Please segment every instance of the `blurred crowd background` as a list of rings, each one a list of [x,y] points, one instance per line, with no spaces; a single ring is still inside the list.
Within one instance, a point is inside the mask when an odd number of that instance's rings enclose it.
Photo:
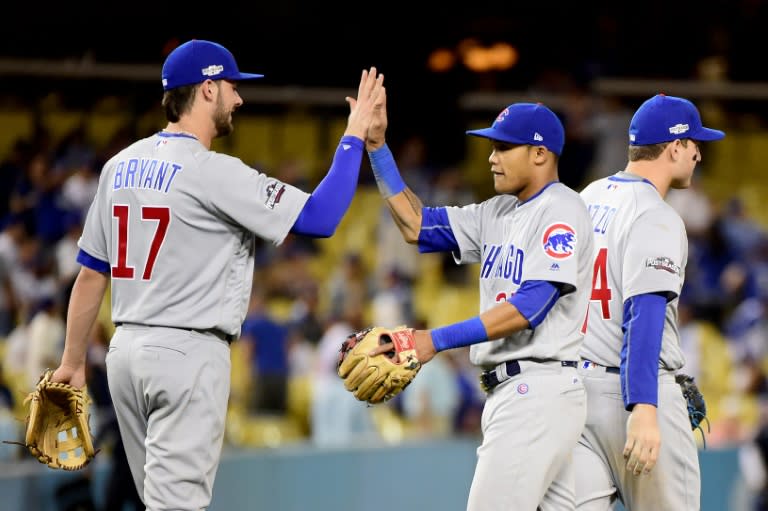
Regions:
[[[690,248],[685,287],[680,302],[680,331],[687,362],[683,371],[695,377],[708,402],[709,431],[696,437],[709,448],[745,447],[744,471],[764,464],[768,359],[768,216],[765,166],[768,159],[768,69],[747,56],[766,47],[762,32],[768,8],[762,1],[668,3],[651,1],[639,11],[589,4],[544,17],[525,7],[518,16],[449,16],[440,22],[409,19],[385,23],[388,35],[366,23],[321,24],[290,1],[278,15],[262,16],[255,31],[235,23],[226,29],[170,30],[164,26],[128,43],[105,26],[64,32],[56,22],[46,26],[58,44],[41,44],[34,32],[10,29],[1,39],[0,72],[0,438],[20,438],[24,399],[44,368],[57,366],[62,352],[68,295],[77,272],[77,241],[104,162],[128,143],[162,129],[160,66],[165,55],[180,42],[193,37],[218,41],[232,50],[244,72],[263,72],[267,78],[240,88],[246,103],[234,116],[235,132],[213,148],[239,157],[251,166],[310,192],[325,173],[346,122],[345,95],[353,95],[360,70],[374,64],[386,75],[390,114],[389,140],[406,183],[429,205],[463,205],[492,196],[487,141],[464,136],[465,130],[488,125],[502,108],[515,101],[543,101],[557,111],[565,124],[567,139],[561,163],[561,180],[579,191],[589,180],[622,170],[626,162],[627,130],[633,110],[658,91],[686,97],[698,104],[706,125],[727,131],[726,140],[705,146],[692,188],[667,196],[686,222]],[[440,353],[405,392],[388,404],[370,408],[354,400],[334,373],[339,345],[348,334],[371,325],[435,327],[467,318],[478,312],[477,269],[455,266],[450,256],[420,254],[401,240],[364,161],[358,194],[334,237],[317,241],[290,235],[280,247],[259,243],[251,304],[240,339],[232,345],[233,381],[227,437],[229,446],[261,448],[301,443],[323,446],[478,434],[484,395],[464,349]],[[88,385],[97,409],[92,422],[103,451],[121,456],[105,378],[104,358],[113,328],[107,301],[91,337]],[[0,459],[14,462],[25,457],[17,446],[1,444]],[[757,493],[765,484],[765,477],[751,481]]]

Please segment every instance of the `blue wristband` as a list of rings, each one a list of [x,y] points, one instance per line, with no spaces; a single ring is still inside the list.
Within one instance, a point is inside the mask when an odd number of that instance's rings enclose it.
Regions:
[[[386,143],[382,147],[374,151],[368,153],[371,165],[376,182],[382,196],[386,199],[403,191],[406,186],[400,174],[393,156]]]
[[[433,344],[437,352],[449,349],[471,345],[487,341],[488,337],[484,326],[478,315],[467,320],[447,326],[434,329],[431,332]]]

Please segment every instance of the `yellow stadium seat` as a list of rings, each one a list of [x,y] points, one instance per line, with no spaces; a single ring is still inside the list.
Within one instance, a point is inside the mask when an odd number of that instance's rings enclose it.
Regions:
[[[280,157],[276,149],[274,122],[272,118],[265,116],[249,116],[238,114],[235,124],[235,129],[229,137],[232,143],[231,154],[239,158],[245,163],[254,167],[258,170],[272,175],[271,171],[278,163]]]
[[[15,142],[20,139],[28,139],[33,133],[34,122],[32,112],[27,110],[6,110],[0,112],[0,159],[5,158],[9,153]]]
[[[42,119],[43,124],[49,132],[54,142],[58,142],[64,137],[73,131],[85,122],[85,113],[81,111],[59,110],[52,110],[42,113]]]
[[[289,115],[274,121],[274,142],[277,148],[277,155],[280,161],[285,160],[297,160],[310,170],[309,180],[314,180],[319,176],[311,175],[317,172],[317,159],[320,148],[319,129],[317,121],[312,117],[304,115]]]
[[[86,128],[86,135],[89,141],[98,148],[102,148],[108,145],[117,132],[131,121],[130,116],[114,113],[95,112],[90,114],[85,118]]]

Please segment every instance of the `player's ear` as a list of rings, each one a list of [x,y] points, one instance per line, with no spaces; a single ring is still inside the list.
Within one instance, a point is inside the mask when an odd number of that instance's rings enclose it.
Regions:
[[[670,157],[673,161],[677,161],[681,155],[681,151],[683,150],[682,143],[681,139],[675,139],[668,144],[667,148],[665,148],[669,150]]]
[[[544,146],[533,146],[533,151],[534,161],[538,163],[542,163],[547,156],[548,149]]]
[[[214,84],[213,80],[208,79],[200,84],[200,89],[202,93],[206,99],[213,99],[213,88]]]

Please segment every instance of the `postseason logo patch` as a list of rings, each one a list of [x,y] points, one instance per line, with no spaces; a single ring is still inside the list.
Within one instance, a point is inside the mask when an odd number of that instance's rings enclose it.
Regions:
[[[680,266],[674,263],[671,258],[660,256],[662,257],[655,257],[646,259],[645,266],[648,268],[653,268],[659,270],[663,270],[675,275],[680,275]]]
[[[574,254],[577,239],[575,231],[569,224],[563,223],[552,224],[546,228],[542,239],[543,249],[548,256],[555,259],[560,260],[570,257]]]
[[[267,188],[267,192],[268,196],[267,200],[265,204],[268,209],[274,209],[276,205],[280,202],[282,196],[285,191],[285,184],[279,183],[271,183]]]

